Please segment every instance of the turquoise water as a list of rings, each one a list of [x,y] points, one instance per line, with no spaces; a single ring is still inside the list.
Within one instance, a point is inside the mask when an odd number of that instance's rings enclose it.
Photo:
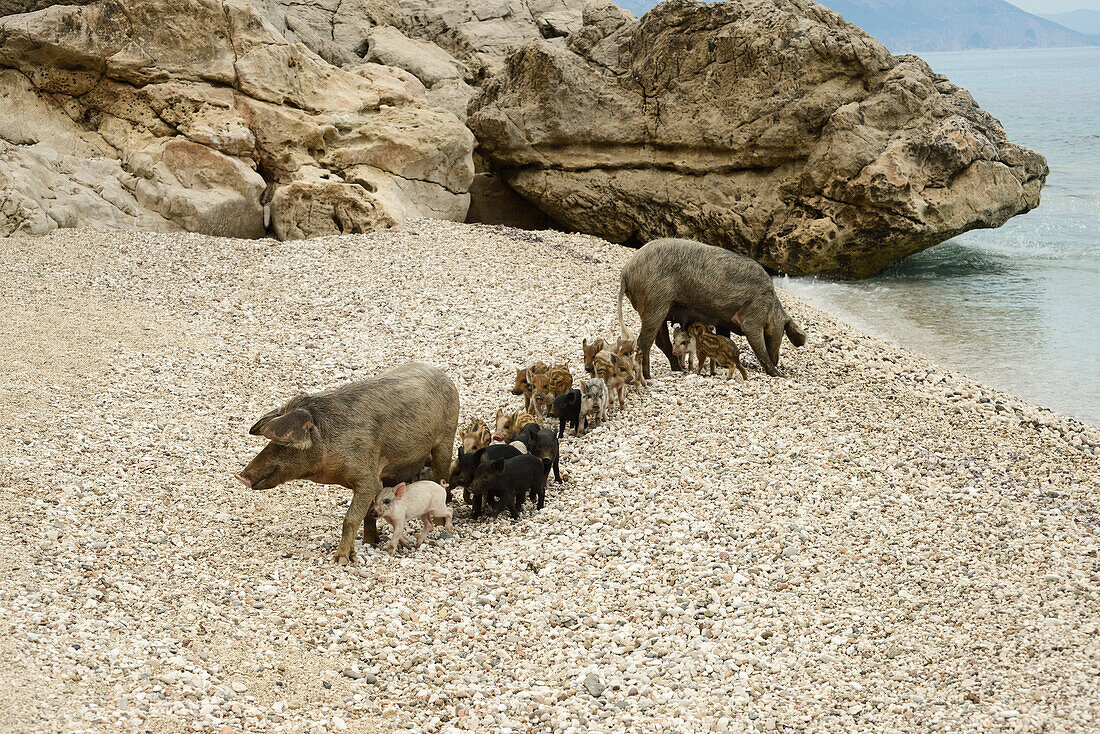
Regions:
[[[857,326],[1007,392],[1100,426],[1100,48],[982,51],[922,54],[932,68],[968,90],[979,104],[1002,122],[1011,140],[1045,154],[1051,169],[1038,209],[1015,218],[999,229],[973,231],[907,259],[874,279],[843,283],[814,278],[782,279],[780,283],[805,300]]]

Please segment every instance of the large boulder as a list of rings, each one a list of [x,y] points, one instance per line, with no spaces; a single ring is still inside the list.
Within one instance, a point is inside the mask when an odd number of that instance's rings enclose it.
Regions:
[[[689,237],[745,253],[772,269],[793,274],[825,273],[856,277],[870,276],[900,259],[970,229],[1001,226],[1009,217],[1035,208],[1048,170],[1043,156],[1009,142],[1000,123],[978,107],[971,96],[913,56],[895,57],[864,32],[811,0],[743,0],[708,5],[690,0],[669,0],[639,20],[606,2],[595,0],[585,9],[583,29],[566,38],[527,42],[471,103],[468,123],[479,139],[480,151],[515,190],[563,225],[618,241],[644,241],[663,236]]]
[[[350,70],[336,68],[301,43],[290,43],[246,0],[101,0],[81,6],[56,6],[0,19],[0,235],[20,230],[43,232],[59,226],[108,226],[163,230],[182,229],[226,236],[262,236],[273,221],[276,235],[302,237],[391,226],[412,215],[465,219],[473,170],[473,137],[454,114],[428,104],[423,84],[406,72],[377,64],[361,64]]]

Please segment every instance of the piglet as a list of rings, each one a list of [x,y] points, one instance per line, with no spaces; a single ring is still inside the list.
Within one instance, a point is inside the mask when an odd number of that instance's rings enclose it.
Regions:
[[[580,413],[586,431],[592,424],[606,422],[609,400],[609,394],[604,379],[596,377],[588,379],[583,383]]]
[[[470,487],[471,492],[487,499],[492,498],[494,512],[498,513],[505,508],[509,510],[513,520],[519,519],[525,497],[528,493],[540,508],[544,505],[546,477],[542,460],[529,454],[522,454],[509,459],[498,459],[478,467]]]
[[[450,477],[449,487],[463,487],[465,503],[473,507],[473,517],[477,518],[481,515],[483,499],[487,500],[488,505],[493,503],[493,497],[484,498],[479,494],[472,493],[469,488],[478,467],[485,463],[500,459],[508,459],[527,452],[526,445],[519,443],[524,448],[505,444],[494,444],[474,452],[466,452],[460,447],[456,466]]]
[[[552,429],[541,429],[535,424],[528,424],[516,437],[527,446],[528,453],[542,460],[547,477],[552,468],[556,482],[561,483],[562,479],[559,464],[559,440]],[[539,508],[543,507],[540,500]]]
[[[408,519],[419,517],[423,526],[415,546],[420,547],[434,527],[434,518],[445,518],[444,528],[447,532],[455,534],[452,522],[453,511],[446,503],[446,489],[434,481],[418,481],[410,484],[401,483],[394,487],[384,487],[376,498],[371,510],[371,517],[375,519],[384,518],[393,526],[393,533],[389,546],[389,554],[394,556],[398,543],[411,546],[406,536],[404,528]]]
[[[582,432],[581,410],[582,394],[580,389],[574,389],[555,397],[552,414],[559,419],[558,439],[563,437],[567,424],[571,424],[574,428],[575,435],[580,436]]]
[[[677,326],[674,330],[671,343],[672,347],[672,356],[677,360],[679,369],[684,370],[694,370],[697,357],[697,348],[695,338],[689,334],[686,328]]]

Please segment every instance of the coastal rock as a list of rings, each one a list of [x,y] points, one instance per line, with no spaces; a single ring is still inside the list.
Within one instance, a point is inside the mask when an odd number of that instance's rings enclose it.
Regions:
[[[527,42],[471,103],[468,123],[479,139],[481,153],[515,190],[563,225],[616,241],[644,241],[663,236],[689,237],[745,253],[770,268],[792,274],[824,273],[864,278],[909,255],[973,228],[995,227],[1036,206],[1048,170],[1043,156],[1009,142],[1000,123],[978,107],[969,94],[913,56],[892,56],[881,44],[831,11],[808,0],[749,0],[708,5],[690,0],[670,0],[639,20],[601,0],[596,0],[584,9],[583,28],[568,38]]]
[[[281,240],[302,239],[312,236],[365,233],[394,226],[397,222],[380,201],[359,185],[333,182],[306,182],[296,181],[277,189],[272,200],[272,225],[275,233]]]
[[[478,83],[502,68],[506,57],[529,39],[565,36],[579,28],[586,0],[502,0],[498,3],[478,0],[358,0],[351,2],[320,0],[304,3],[288,0],[257,0],[256,5],[277,30],[289,40],[302,43],[334,65],[347,67],[364,59],[379,59],[417,74],[433,66],[433,76],[456,60],[468,82]],[[424,81],[430,88],[435,82]]]
[[[90,226],[192,231],[234,237],[258,237],[266,233],[265,205],[270,205],[274,233],[281,237],[304,237],[390,226],[411,215],[465,219],[473,170],[473,136],[453,113],[430,106],[423,83],[406,71],[359,61],[349,70],[336,68],[301,43],[288,42],[252,5],[242,0],[102,0],[82,6],[54,6],[0,20],[0,160],[0,233],[43,233],[59,227]]]
[[[506,57],[524,43],[532,39],[563,36],[581,27],[582,12],[588,0],[511,0],[496,2],[486,2],[482,0],[444,0],[429,2],[422,0],[394,0],[399,19],[396,23],[407,36],[433,41],[467,66],[474,80],[480,82],[503,68]]]
[[[409,38],[396,28],[388,26],[382,26],[372,29],[368,37],[368,59],[375,62],[404,69],[415,75],[428,89],[440,82],[455,79],[462,79],[466,73],[464,66],[452,56],[432,42]]]

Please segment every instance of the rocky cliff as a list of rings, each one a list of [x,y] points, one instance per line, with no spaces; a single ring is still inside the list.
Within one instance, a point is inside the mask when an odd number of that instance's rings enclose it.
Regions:
[[[747,253],[777,271],[866,276],[915,251],[975,227],[992,227],[1037,205],[1046,167],[1041,156],[1008,142],[1000,125],[958,88],[913,56],[895,57],[871,37],[810,0],[739,0],[711,5],[672,0],[639,20],[605,0],[309,0],[106,0],[57,6],[48,0],[0,0],[0,229],[43,233],[59,226],[102,226],[293,238],[378,229],[414,215],[542,227],[555,223],[619,241],[640,242],[662,235],[687,236]],[[477,136],[484,168],[475,178],[472,130]]]
[[[59,226],[108,226],[163,230],[176,229],[243,237],[257,237],[269,229],[282,238],[371,230],[416,214],[463,220],[472,176],[472,135],[453,114],[425,103],[423,86],[402,71],[366,63],[347,70],[333,67],[304,45],[287,41],[253,6],[242,0],[102,0],[83,6],[56,6],[0,19],[0,134],[0,232],[19,230],[42,233]]]

